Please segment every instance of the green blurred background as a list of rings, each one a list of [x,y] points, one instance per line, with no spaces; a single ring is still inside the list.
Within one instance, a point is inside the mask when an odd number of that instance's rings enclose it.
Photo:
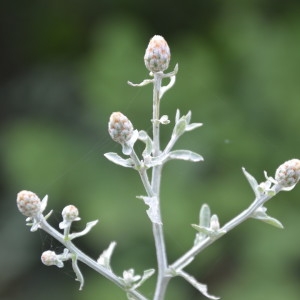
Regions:
[[[189,224],[197,222],[201,204],[208,203],[224,224],[252,203],[253,195],[241,171],[242,165],[261,182],[264,169],[272,176],[277,167],[286,160],[299,156],[299,139],[297,132],[299,126],[300,90],[300,2],[295,0],[239,0],[135,1],[64,0],[38,1],[13,0],[0,2],[0,58],[1,148],[0,215],[0,300],[31,299],[126,299],[124,293],[108,281],[82,265],[86,285],[80,293],[70,263],[63,269],[42,266],[40,254],[47,249],[63,252],[62,246],[42,232],[31,234],[15,205],[16,193],[24,189],[35,191],[40,197],[49,194],[48,210],[55,210],[49,222],[56,226],[61,220],[60,211],[71,202],[79,208],[82,220],[75,225],[75,230],[81,230],[86,222],[96,219],[101,220],[90,234],[75,242],[95,259],[113,240],[118,243],[112,262],[114,270],[120,275],[124,269],[134,268],[138,274],[156,264],[150,223],[145,213],[146,206],[134,196],[145,194],[135,171],[116,166],[105,159],[103,154],[110,151],[121,153],[120,146],[112,142],[107,132],[107,122],[112,111],[120,111],[129,117],[136,128],[151,131],[152,87],[134,88],[127,85],[126,81],[140,82],[149,76],[142,59],[149,40],[155,34],[163,35],[171,48],[172,58],[169,71],[179,62],[179,71],[175,87],[164,96],[161,110],[173,121],[177,107],[184,113],[192,109],[194,122],[204,122],[203,127],[182,137],[176,148],[187,148],[204,155],[204,163],[170,162],[164,170],[162,185],[162,208],[169,261],[173,262],[192,245],[195,233]],[[282,231],[254,220],[247,221],[207,249],[187,268],[200,282],[208,283],[209,292],[228,300],[297,300],[300,296],[300,206],[300,187],[289,193],[281,193],[268,204],[269,214],[279,219],[286,227]],[[205,299],[183,280],[175,279],[171,282],[166,299]],[[168,141],[172,126],[162,127],[162,146]],[[153,295],[154,278],[142,289],[150,299]]]

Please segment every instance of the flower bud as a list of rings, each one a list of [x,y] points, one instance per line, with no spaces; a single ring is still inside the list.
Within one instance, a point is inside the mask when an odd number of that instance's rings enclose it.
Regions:
[[[115,112],[111,114],[108,126],[108,129],[109,133],[113,140],[121,144],[123,144],[127,142],[131,139],[133,132],[133,126],[129,119],[126,116],[119,112]]]
[[[41,260],[43,264],[47,266],[56,265],[57,261],[57,256],[55,252],[53,251],[48,250],[48,251],[43,252],[42,257],[41,255]]]
[[[38,196],[34,193],[30,191],[23,190],[17,194],[17,206],[20,212],[24,215],[28,217],[32,217],[36,215],[37,213],[41,212],[41,202]]]
[[[75,221],[79,219],[78,217],[79,213],[78,209],[73,205],[69,205],[65,207],[62,212],[62,216],[65,221],[69,221],[70,222]]]
[[[150,71],[153,72],[157,72],[166,70],[168,68],[170,60],[170,56],[171,56],[169,47],[167,43],[163,37],[159,35],[155,35],[150,41],[146,50],[144,58],[146,68]]]
[[[298,159],[293,159],[288,161],[287,161],[278,167],[277,171],[276,169],[275,179],[281,186],[287,188],[292,187],[299,181],[300,175],[300,160]]]

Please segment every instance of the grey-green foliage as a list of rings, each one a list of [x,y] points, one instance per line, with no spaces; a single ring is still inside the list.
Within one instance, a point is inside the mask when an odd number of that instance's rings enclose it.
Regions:
[[[224,222],[249,203],[252,194],[240,171],[240,167],[245,166],[251,173],[263,169],[273,170],[283,159],[295,157],[299,152],[297,135],[300,87],[298,83],[300,66],[298,50],[300,45],[299,18],[291,12],[274,23],[253,10],[238,12],[228,10],[215,20],[211,41],[190,32],[179,33],[168,41],[173,50],[173,63],[178,62],[180,70],[175,89],[169,92],[162,102],[162,112],[172,115],[171,107],[179,107],[181,111],[193,110],[193,118],[205,123],[201,131],[191,133],[180,142],[203,154],[205,161],[200,167],[182,162],[171,162],[166,169],[162,188],[163,210],[172,205],[171,219],[166,220],[167,243],[174,246],[170,249],[170,256],[183,252],[189,245],[194,233],[189,224],[197,221],[199,202],[209,202],[220,218],[220,222]],[[145,40],[137,21],[122,20],[119,24],[115,21],[106,23],[101,30],[95,30],[91,51],[79,62],[77,72],[86,82],[80,88],[85,100],[80,117],[97,133],[90,139],[86,139],[82,132],[69,134],[73,126],[67,127],[53,119],[48,119],[46,125],[32,114],[22,116],[22,123],[15,119],[8,122],[1,132],[5,179],[11,192],[32,182],[38,187],[33,189],[42,193],[51,191],[52,199],[61,199],[56,204],[59,210],[68,201],[79,203],[84,215],[99,218],[104,227],[87,239],[90,248],[96,248],[95,240],[109,240],[114,236],[120,246],[120,270],[138,260],[147,266],[152,265],[153,250],[146,236],[152,237],[144,216],[144,205],[134,198],[141,184],[125,169],[114,167],[102,157],[102,153],[109,151],[113,143],[107,142],[106,128],[110,111],[123,109],[136,125],[147,125],[146,120],[150,120],[151,91],[133,89],[126,84],[128,79],[135,80],[145,73],[142,64]],[[288,201],[284,199],[285,195],[279,195],[270,208],[272,215],[278,216],[286,228],[282,234],[271,227],[252,222],[233,232],[231,237],[218,242],[203,260],[196,260],[192,268],[199,271],[199,276],[218,276],[218,271],[208,271],[212,264],[230,269],[231,273],[225,269],[217,293],[228,299],[259,299],[266,295],[274,300],[289,299],[298,299],[297,286],[297,267],[299,243],[298,234],[299,189],[291,193]],[[74,299],[92,299],[96,293],[108,298],[120,297],[119,293],[105,282],[100,284],[98,276],[86,288],[85,294],[75,293]],[[171,286],[170,299],[179,294],[184,298],[192,299],[188,291],[175,284]],[[136,238],[142,238],[145,246],[137,253],[132,253],[128,250]],[[257,284],[257,272],[261,272],[263,263],[264,280]],[[86,155],[94,145],[91,140],[100,139],[99,146]],[[38,189],[45,184],[47,191]],[[173,232],[180,238],[174,241]]]

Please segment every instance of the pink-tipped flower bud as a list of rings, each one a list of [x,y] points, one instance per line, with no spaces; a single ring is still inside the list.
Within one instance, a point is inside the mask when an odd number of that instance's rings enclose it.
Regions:
[[[17,194],[17,206],[20,212],[24,215],[28,217],[32,217],[41,212],[41,202],[38,196],[34,193],[30,191],[23,190]]]
[[[109,133],[113,140],[121,144],[128,142],[131,138],[133,134],[133,126],[129,119],[126,116],[119,112],[115,112],[111,114],[108,126],[108,129]]]
[[[171,56],[169,47],[167,43],[163,37],[159,35],[155,35],[150,41],[146,50],[144,58],[145,64],[147,69],[152,72],[158,72],[166,70],[168,68]]]
[[[70,222],[79,220],[80,218],[78,217],[79,213],[78,209],[73,205],[69,205],[65,207],[62,212],[63,219]]]
[[[300,177],[300,160],[298,159],[293,159],[288,161],[287,161],[278,167],[277,171],[276,169],[275,179],[281,186],[286,188],[293,187],[299,181]]]
[[[48,251],[43,252],[42,257],[41,255],[41,260],[43,264],[47,266],[56,265],[57,263],[57,256],[55,252],[53,251],[48,250]]]

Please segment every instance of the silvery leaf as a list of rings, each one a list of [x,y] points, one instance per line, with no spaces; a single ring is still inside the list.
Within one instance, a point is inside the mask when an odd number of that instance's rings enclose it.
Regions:
[[[132,168],[134,167],[134,163],[131,158],[127,159],[124,159],[117,154],[113,152],[108,152],[110,153],[105,153],[104,156],[109,160],[118,165],[120,165],[124,167],[128,167]]]
[[[139,287],[149,278],[155,273],[155,270],[153,269],[147,269],[149,270],[145,270],[141,279],[138,283],[134,284],[133,289],[137,289]]]
[[[260,197],[259,186],[255,178],[249,173],[244,169],[246,168],[242,168],[242,170],[248,181],[254,192],[256,197]]]
[[[143,200],[145,204],[149,206],[149,209],[146,211],[152,223],[161,224],[162,224],[161,217],[159,211],[159,205],[157,197],[138,196],[137,198],[139,198]]]
[[[192,276],[183,271],[179,271],[177,274],[182,277],[187,281],[205,296],[210,299],[215,300],[220,299],[220,297],[218,297],[208,294],[207,289],[207,285],[200,283]]]
[[[168,159],[176,159],[190,161],[195,162],[202,161],[204,160],[202,156],[194,152],[187,150],[173,150],[175,151],[171,151],[168,155]]]
[[[266,223],[278,228],[283,229],[284,227],[280,221],[266,214],[267,208],[263,207],[259,207],[252,215],[252,218],[260,220]]]
[[[116,242],[111,242],[108,248],[105,250],[103,252],[99,257],[97,261],[97,263],[110,270],[111,270],[111,266],[110,263],[112,255],[116,245]]]
[[[202,126],[204,124],[202,123],[194,123],[187,125],[185,131],[191,131],[197,128]]]

